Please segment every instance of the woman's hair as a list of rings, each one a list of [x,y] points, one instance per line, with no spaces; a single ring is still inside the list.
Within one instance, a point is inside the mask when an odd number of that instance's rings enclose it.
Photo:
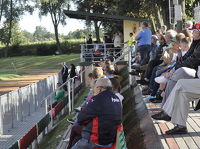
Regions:
[[[92,74],[94,79],[97,79],[103,76],[103,71],[101,67],[95,67],[93,70]]]
[[[181,41],[179,42],[184,43],[190,45],[191,43],[190,38],[188,37],[181,39]]]
[[[121,88],[119,80],[115,78],[110,78],[110,80],[112,84],[112,90],[115,91],[116,91],[120,92]]]
[[[111,64],[110,66],[106,66],[104,69],[104,73],[110,74],[114,74],[114,71],[112,67],[111,68]]]
[[[177,42],[181,43],[179,42],[186,37],[185,34],[181,33],[178,33],[176,36],[176,37]]]
[[[93,73],[89,73],[88,76],[89,78],[93,78]]]

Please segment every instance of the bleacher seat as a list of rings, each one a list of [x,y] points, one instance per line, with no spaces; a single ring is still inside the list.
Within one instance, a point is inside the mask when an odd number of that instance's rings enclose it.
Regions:
[[[126,147],[126,143],[124,135],[123,128],[122,124],[120,124],[117,129],[117,135],[115,144],[112,145],[114,146],[102,148],[101,146],[100,148],[98,147],[94,149],[128,149]]]
[[[27,149],[37,137],[38,136],[37,133],[38,132],[37,129],[37,125],[35,125],[28,133],[19,140],[19,145],[20,149]]]

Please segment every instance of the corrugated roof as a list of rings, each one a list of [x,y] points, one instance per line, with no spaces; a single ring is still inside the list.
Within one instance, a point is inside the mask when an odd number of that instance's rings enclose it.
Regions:
[[[79,19],[88,20],[103,21],[103,22],[114,21],[118,21],[129,20],[141,22],[143,21],[147,21],[147,19],[137,18],[124,16],[114,15],[101,14],[97,13],[92,13],[77,11],[64,10],[65,15],[66,15],[71,18]]]

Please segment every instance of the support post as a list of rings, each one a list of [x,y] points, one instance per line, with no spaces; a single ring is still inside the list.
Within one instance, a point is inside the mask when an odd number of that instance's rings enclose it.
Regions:
[[[71,83],[71,79],[69,79],[68,82],[68,102],[69,108],[68,106],[69,112],[70,114],[71,112],[71,85],[70,87]]]
[[[131,72],[131,65],[132,57],[132,53],[131,55],[132,51],[130,47],[128,54],[128,71]],[[129,75],[129,85],[133,84],[132,83],[131,75]]]
[[[74,85],[75,81],[75,78],[72,78],[72,109],[74,109],[74,95],[75,83]]]
[[[2,100],[0,95],[0,133],[2,136],[3,134],[3,111],[1,103],[2,102],[1,99]]]

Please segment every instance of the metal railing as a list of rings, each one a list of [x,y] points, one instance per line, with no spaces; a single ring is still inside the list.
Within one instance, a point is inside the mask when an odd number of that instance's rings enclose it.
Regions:
[[[93,62],[97,61],[104,60],[110,56],[114,56],[112,57],[117,58],[124,53],[124,49],[130,48],[128,45],[127,47],[125,43],[121,43],[121,47],[114,47],[114,44],[112,43],[104,43],[100,44],[98,43],[96,44],[81,44],[81,52],[80,59],[81,57],[81,62]]]

